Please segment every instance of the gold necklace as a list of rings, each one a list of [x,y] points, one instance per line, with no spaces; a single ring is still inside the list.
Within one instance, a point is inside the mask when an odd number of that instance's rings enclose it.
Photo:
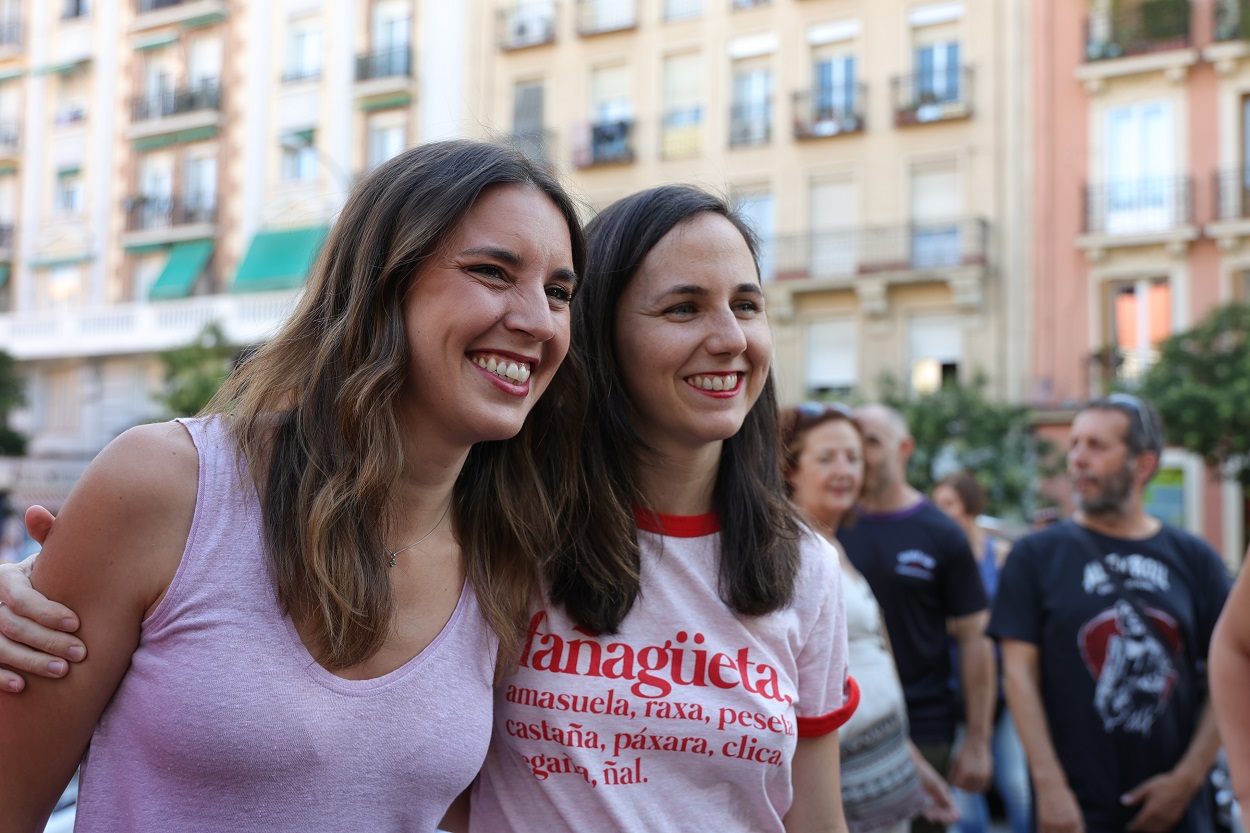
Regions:
[[[389,566],[393,568],[396,564],[396,557],[400,554],[420,544],[437,530],[447,515],[450,508],[450,501],[449,501],[442,514],[434,526],[426,533],[418,539],[407,545],[393,551],[388,551],[389,555]]]

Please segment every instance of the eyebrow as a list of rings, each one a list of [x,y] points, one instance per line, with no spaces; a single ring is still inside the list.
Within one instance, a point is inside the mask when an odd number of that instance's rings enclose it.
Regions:
[[[459,257],[472,256],[487,256],[502,262],[514,269],[518,269],[523,266],[524,260],[518,253],[504,248],[489,246],[470,248],[461,252]],[[555,278],[568,282],[576,289],[581,280],[571,269],[559,268],[552,274]]]
[[[687,284],[672,287],[663,293],[663,297],[671,295],[686,295],[705,296],[709,294],[705,287],[697,285]],[[763,293],[761,288],[758,284],[751,282],[745,282],[735,287],[735,293],[744,293],[762,297]]]

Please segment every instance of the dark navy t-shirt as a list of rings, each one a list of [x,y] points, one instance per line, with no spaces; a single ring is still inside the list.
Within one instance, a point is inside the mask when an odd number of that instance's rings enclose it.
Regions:
[[[988,605],[977,563],[962,529],[925,498],[919,504],[900,512],[884,514],[860,513],[852,525],[838,531],[838,537],[852,563],[863,574],[880,604],[906,698],[912,739],[918,743],[951,743],[960,714],[958,702],[950,687],[951,664],[946,620],[980,612]]]
[[[1205,700],[1204,671],[1210,637],[1232,581],[1212,547],[1187,532],[1164,525],[1156,535],[1142,540],[1115,539],[1084,529],[1069,521],[1030,535],[1017,542],[1004,566],[989,628],[992,637],[1017,639],[1038,646],[1042,699],[1055,751],[1084,814],[1087,831],[1122,831],[1141,807],[1123,807],[1118,798],[1154,775],[1171,770],[1189,747]],[[1208,831],[1209,802],[1201,791],[1176,831]],[[1134,606],[1122,598],[1109,571],[1135,596],[1154,627],[1144,622]],[[1092,542],[1098,556],[1079,537]]]

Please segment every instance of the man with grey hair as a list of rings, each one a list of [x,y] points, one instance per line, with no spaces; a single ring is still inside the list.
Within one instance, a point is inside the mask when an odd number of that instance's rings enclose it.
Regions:
[[[1204,542],[1145,513],[1144,490],[1158,469],[1164,441],[1158,413],[1149,403],[1129,394],[1114,394],[1089,404],[1077,414],[1070,431],[1067,464],[1078,509],[1073,519],[1029,535],[1016,544],[1003,569],[989,630],[1001,642],[1007,700],[1026,751],[1033,781],[1038,829],[1046,833],[1065,831],[1181,831],[1196,833],[1212,829],[1206,779],[1220,743],[1205,695],[1205,661],[1214,625],[1229,591],[1230,577],[1215,552]]]
[[[986,790],[992,771],[989,746],[996,696],[996,677],[992,645],[985,635],[987,601],[979,569],[963,530],[906,481],[906,465],[915,445],[905,420],[896,410],[883,405],[867,405],[855,413],[864,441],[864,485],[855,522],[838,531],[838,538],[852,563],[864,576],[879,602],[904,690],[912,739],[925,758],[956,787],[972,793]],[[952,762],[953,743],[960,716],[957,699],[951,690],[951,639],[957,647],[964,700],[965,738]],[[913,831],[941,831],[943,827],[919,817],[913,824]]]

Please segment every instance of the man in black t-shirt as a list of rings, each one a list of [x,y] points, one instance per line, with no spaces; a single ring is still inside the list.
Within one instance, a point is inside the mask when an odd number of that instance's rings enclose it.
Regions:
[[[906,464],[914,445],[905,421],[897,411],[879,404],[862,407],[855,413],[864,439],[865,483],[855,522],[839,531],[837,536],[855,567],[865,576],[881,608],[905,695],[912,740],[938,772],[949,775],[950,784],[972,793],[987,788],[992,770],[989,742],[996,696],[996,675],[991,642],[985,636],[987,601],[976,560],[960,527],[906,482]],[[967,728],[965,738],[952,766],[951,753],[959,714],[957,701],[950,689],[951,666],[950,639],[958,646]],[[944,827],[918,818],[913,824],[913,831],[942,831]]]
[[[1158,412],[1137,397],[1117,393],[1082,410],[1072,424],[1067,462],[1079,509],[1074,519],[1025,537],[1014,546],[1002,573],[989,631],[1001,640],[1006,694],[1031,766],[1039,830],[1107,833],[1132,830],[1204,833],[1212,828],[1204,783],[1220,744],[1205,696],[1204,668],[1211,634],[1229,589],[1230,579],[1217,555],[1204,541],[1145,514],[1142,493],[1158,467],[1163,441]]]

